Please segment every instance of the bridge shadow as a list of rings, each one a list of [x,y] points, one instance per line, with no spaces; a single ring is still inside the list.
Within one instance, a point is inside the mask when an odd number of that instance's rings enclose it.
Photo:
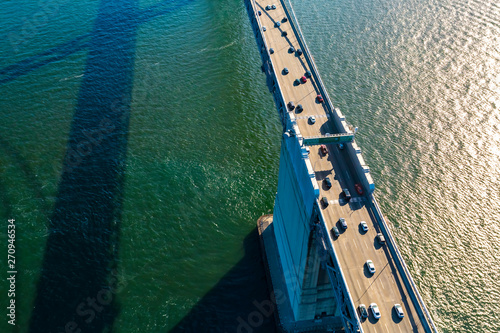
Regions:
[[[99,332],[111,327],[119,308],[112,295],[115,282],[110,281],[111,272],[115,269],[118,250],[123,188],[135,51],[137,0],[118,0],[110,3],[102,0],[89,45],[89,53],[69,136],[66,155],[54,210],[49,225],[49,236],[47,241],[29,332],[76,331]]]
[[[60,183],[54,209],[48,225],[48,236],[29,327],[29,332],[95,332],[110,331],[120,307],[114,296],[119,282],[116,275],[125,172],[136,41],[136,36],[139,24],[170,11],[189,1],[180,1],[172,6],[170,1],[164,1],[169,7],[154,6],[154,10],[138,11],[138,0],[116,0],[112,2],[101,0],[92,33],[79,38],[2,70],[4,82],[14,79],[61,57],[88,47],[87,61],[70,130]]]
[[[267,285],[264,265],[261,254],[258,232],[256,227],[245,238],[243,244],[245,253],[243,258],[226,274],[220,280],[192,309],[169,333],[204,332],[216,333],[251,332],[258,332],[271,333],[276,332],[274,315],[264,304],[271,298]]]

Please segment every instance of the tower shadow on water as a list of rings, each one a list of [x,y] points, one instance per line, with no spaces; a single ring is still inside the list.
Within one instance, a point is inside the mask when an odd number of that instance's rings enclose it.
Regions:
[[[266,277],[259,244],[259,237],[257,227],[245,237],[243,244],[245,253],[243,258],[228,272],[218,282],[191,310],[169,333],[201,332],[206,333],[271,333],[276,332],[274,316],[275,306],[272,302],[266,281]]]
[[[137,25],[137,0],[116,0],[112,1],[101,1],[99,11],[89,44],[88,57],[70,132],[58,194],[51,219],[43,264],[30,324],[30,332],[99,332],[111,325],[119,308],[113,298],[117,282],[113,277],[118,241],[130,110]]]

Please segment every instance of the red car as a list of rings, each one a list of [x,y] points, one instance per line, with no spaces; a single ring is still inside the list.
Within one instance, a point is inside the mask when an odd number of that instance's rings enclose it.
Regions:
[[[317,95],[317,100],[320,104],[321,103],[324,101],[322,96],[321,95]]]
[[[320,148],[322,154],[325,155],[329,152],[328,151],[326,145],[321,145]]]
[[[301,80],[302,83],[306,83],[307,82],[307,78],[304,76],[302,76],[300,80]]]
[[[359,184],[355,184],[355,189],[359,195],[362,195],[363,194],[363,190],[361,185]]]

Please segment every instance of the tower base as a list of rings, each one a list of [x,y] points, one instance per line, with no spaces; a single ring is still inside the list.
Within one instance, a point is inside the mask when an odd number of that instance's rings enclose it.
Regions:
[[[278,331],[284,333],[315,332],[344,332],[340,317],[335,317],[329,316],[316,318],[312,320],[305,320],[295,321],[294,315],[291,306],[282,268],[273,227],[273,214],[261,216],[258,220],[257,225],[261,249],[266,275],[268,285],[270,292],[270,299],[274,306],[274,315]]]

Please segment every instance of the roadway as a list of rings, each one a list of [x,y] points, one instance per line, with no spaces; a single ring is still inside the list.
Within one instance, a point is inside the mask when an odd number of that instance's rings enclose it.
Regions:
[[[329,153],[324,157],[317,146],[312,146],[309,156],[320,188],[320,198],[326,196],[330,202],[327,207],[321,205],[326,225],[329,230],[336,224],[341,234],[337,239],[331,238],[355,306],[364,303],[367,307],[374,302],[378,304],[382,316],[377,321],[370,312],[369,318],[361,321],[364,332],[425,332],[407,293],[388,250],[376,242],[376,235],[379,229],[366,199],[356,193],[354,185],[358,181],[345,149],[341,151],[336,144],[327,145]],[[319,94],[315,80],[309,77],[306,83],[294,84],[295,80],[303,76],[309,69],[303,55],[299,57],[296,52],[290,52],[289,47],[299,48],[297,38],[292,29],[281,3],[269,0],[255,0],[257,8],[262,14],[257,17],[266,30],[263,34],[269,48],[275,50],[271,55],[273,67],[278,79],[286,102],[293,101],[295,105],[301,104],[304,110],[300,113],[294,112],[300,132],[305,137],[316,136],[336,132],[333,123],[328,121],[327,113],[322,104],[317,101],[315,97]],[[397,302],[403,306],[405,318],[399,319],[392,308]],[[341,196],[342,188],[348,187],[353,199],[348,204]],[[373,262],[377,271],[373,275],[368,272],[365,263],[369,258]],[[349,228],[344,231],[338,222],[340,216],[346,219]],[[362,232],[359,223],[365,220],[370,228],[366,233]],[[325,176],[329,176],[333,186],[328,190],[324,184]],[[276,9],[266,10],[266,6],[275,4]],[[315,116],[316,122],[311,124],[309,116]],[[288,75],[283,72],[285,66],[289,71]],[[280,26],[276,27],[276,22],[280,22]],[[281,22],[286,17],[288,22]]]

